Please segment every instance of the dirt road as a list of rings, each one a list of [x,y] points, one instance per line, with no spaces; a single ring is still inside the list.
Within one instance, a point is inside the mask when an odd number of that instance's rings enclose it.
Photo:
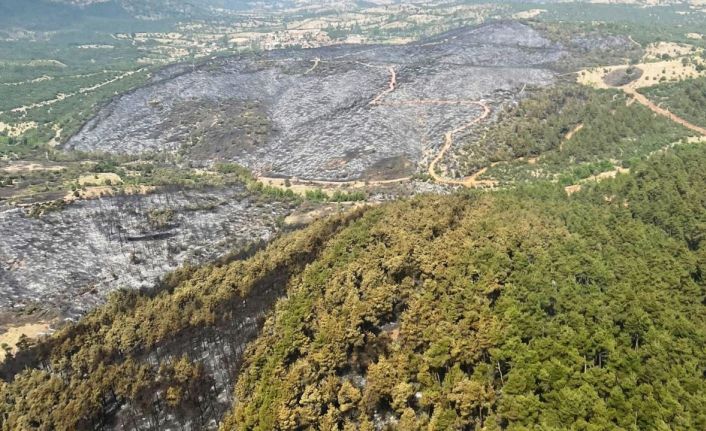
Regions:
[[[475,187],[483,185],[493,185],[495,182],[476,179],[486,171],[487,167],[463,179],[448,179],[435,173],[436,166],[443,158],[452,145],[454,135],[463,131],[487,118],[492,110],[484,101],[457,100],[446,100],[426,99],[385,102],[384,97],[396,90],[397,84],[397,75],[394,66],[388,66],[389,77],[388,86],[378,94],[368,103],[372,106],[379,106],[402,107],[432,105],[475,105],[483,108],[483,113],[478,117],[444,134],[444,146],[429,165],[429,173],[435,181],[443,184],[458,185],[469,187]],[[398,183],[412,180],[409,176],[384,180],[359,181],[361,180],[343,181],[301,180],[294,178],[289,179],[259,176],[255,178],[263,184],[282,189],[289,189],[298,194],[304,194],[308,191],[319,189],[359,188]],[[314,69],[319,63],[321,59],[315,58],[315,63],[305,74]],[[359,63],[366,66],[378,68],[382,66]]]
[[[4,111],[0,112],[0,116],[6,112],[19,113],[26,114],[28,110],[30,110],[55,104],[64,100],[78,95],[97,90],[105,86],[146,70],[146,68],[141,68],[139,69],[125,72],[111,79],[94,85],[89,87],[83,87],[74,92],[63,94],[65,93],[59,93],[55,98],[34,103],[11,109],[10,111]]]
[[[394,91],[397,85],[396,74],[394,67],[390,66],[388,69],[390,76],[388,88],[384,90],[375,97],[368,105],[379,105],[381,100],[388,94]]]
[[[658,106],[651,101],[645,96],[640,93],[634,88],[628,85],[629,86],[622,87],[623,91],[639,103],[656,113],[665,117],[683,126],[704,136],[706,136],[706,128],[695,125],[665,109]]]
[[[463,131],[487,118],[491,111],[489,106],[484,101],[470,101],[466,104],[473,104],[481,107],[484,111],[480,116],[465,124],[445,133],[444,138],[444,144],[442,148],[435,158],[430,163],[428,169],[429,175],[436,181],[440,183],[452,185],[461,185],[467,187],[475,187],[487,185],[494,185],[494,182],[478,180],[478,177],[486,171],[487,167],[482,169],[470,176],[459,179],[453,179],[447,178],[436,173],[436,167],[448,151],[453,146],[454,135]]]
[[[572,139],[574,135],[578,132],[583,129],[584,125],[583,123],[579,123],[573,128],[568,132],[566,134],[564,138],[561,142],[559,148],[559,152],[563,151],[564,147],[564,143]]]
[[[314,60],[314,64],[307,70],[304,73],[304,75],[306,75],[312,72],[317,68],[321,61],[322,60],[318,57],[317,56]]]
[[[491,186],[496,182],[478,179],[489,167],[484,168],[470,176],[460,179],[449,179],[435,173],[435,168],[453,144],[453,136],[486,119],[491,111],[489,106],[484,101],[450,100],[410,100],[387,103],[380,101],[385,95],[394,90],[396,83],[396,79],[393,68],[389,68],[391,75],[389,88],[378,95],[370,104],[390,106],[452,105],[475,105],[483,108],[483,113],[478,117],[444,134],[444,146],[429,165],[429,173],[435,181],[443,184],[456,185],[462,185],[466,187]],[[307,191],[319,189],[327,190],[345,188],[360,188],[398,183],[412,180],[409,176],[384,180],[359,181],[361,180],[343,181],[309,180],[299,180],[295,178],[288,180],[289,186],[285,186],[286,179],[262,176],[255,178],[263,184],[283,189],[290,189],[299,194],[303,194]]]

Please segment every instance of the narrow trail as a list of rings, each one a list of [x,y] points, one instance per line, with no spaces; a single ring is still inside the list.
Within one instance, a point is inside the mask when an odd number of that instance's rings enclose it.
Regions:
[[[1,83],[0,85],[5,86],[19,86],[28,84],[37,83],[55,79],[52,77],[47,75],[43,75],[43,76],[33,79],[23,81],[15,82],[9,82]]]
[[[706,142],[706,128],[696,125],[657,105],[642,94],[638,92],[638,87],[636,81],[625,85],[617,87],[610,87],[621,90],[630,97],[625,105],[629,106],[636,102],[646,107],[656,114],[662,116],[699,134],[701,138],[695,138],[695,142]],[[620,174],[629,173],[631,169],[616,165],[612,170],[606,171],[589,177],[581,181],[577,184],[569,185],[564,188],[566,193],[570,195],[581,190],[583,185],[589,182],[597,182],[607,178],[613,178]],[[580,124],[566,135],[565,139],[560,146],[560,151],[563,150],[563,143],[569,139],[584,126]],[[672,143],[650,153],[646,156],[648,157],[664,151],[675,146],[678,143]],[[631,42],[638,46],[639,44],[629,37]]]
[[[650,101],[647,97],[637,91],[633,85],[629,84],[619,88],[626,94],[631,97],[628,102],[628,106],[636,101],[657,114],[665,117],[672,121],[698,133],[703,136],[706,136],[706,128],[695,125],[663,108]],[[617,165],[612,169],[589,177],[575,184],[564,187],[566,193],[570,195],[581,190],[583,185],[590,182],[597,182],[609,178],[613,178],[620,174],[624,174],[631,171],[627,168]],[[568,132],[561,144],[559,150],[562,151],[564,147],[564,143],[572,138],[577,132],[583,128],[583,123],[581,123]],[[664,147],[649,153],[648,157],[665,150],[674,146],[674,142]]]
[[[388,69],[390,76],[389,84],[388,88],[384,90],[375,97],[368,105],[379,105],[381,100],[388,94],[394,91],[396,87],[397,83],[396,71],[391,65]]]
[[[456,185],[461,185],[465,187],[476,187],[486,185],[494,185],[494,182],[488,181],[478,180],[478,177],[485,173],[488,168],[488,166],[471,175],[460,179],[450,179],[436,173],[436,166],[444,157],[447,151],[452,147],[454,139],[454,135],[463,131],[487,118],[491,112],[490,107],[483,101],[470,101],[466,104],[473,104],[481,107],[484,111],[480,116],[465,124],[445,133],[444,138],[444,144],[442,148],[435,158],[430,163],[428,169],[428,173],[435,181],[443,184]]]
[[[640,93],[634,88],[630,86],[622,87],[623,91],[639,103],[648,108],[657,114],[665,117],[676,123],[677,123],[689,129],[698,133],[703,136],[706,136],[706,128],[695,125],[680,117],[665,109],[658,106],[647,98],[647,97]]]
[[[630,169],[618,165],[614,165],[613,169],[596,174],[582,180],[575,184],[564,187],[566,193],[570,195],[581,190],[583,185],[592,181],[597,182],[607,178],[614,178],[619,174],[625,174],[630,172]],[[646,158],[649,158],[657,154],[663,153],[668,150],[671,149],[680,144],[680,142],[676,141],[647,154]],[[706,143],[706,134],[705,136],[688,138],[686,142],[693,143]]]
[[[568,132],[566,134],[561,142],[559,146],[559,150],[561,153],[564,149],[564,143],[572,139],[575,134],[584,128],[584,124],[583,123],[579,123],[573,128]]]
[[[566,134],[563,141],[567,141],[571,140],[576,133],[584,128],[584,124],[583,123],[579,123]]]
[[[381,69],[385,68],[389,73],[390,77],[388,83],[388,87],[375,96],[368,104],[372,106],[381,104],[381,100],[388,94],[392,92],[396,89],[397,83],[397,78],[396,71],[394,66],[387,66],[366,63],[361,61],[357,61],[354,63],[370,68],[377,69]],[[318,57],[315,60],[315,64],[308,70],[303,74],[305,75],[309,73],[315,69],[321,61]]]
[[[628,84],[627,86],[620,87],[627,95],[631,96],[631,101],[636,101],[657,114],[665,117],[672,121],[698,133],[706,138],[706,128],[695,125],[663,108],[650,101],[647,97],[638,92],[636,88]],[[597,182],[607,178],[613,178],[620,174],[630,173],[629,169],[616,165],[612,170],[606,171],[589,177],[576,184],[571,185],[564,188],[567,194],[570,195],[581,190],[583,184],[590,182]],[[667,149],[675,146],[674,142],[664,147],[649,153],[647,157],[650,157]],[[584,126],[580,124],[567,134],[565,141],[567,141],[579,130]],[[560,147],[560,152],[563,148],[563,141]]]
[[[314,60],[314,64],[307,70],[304,73],[304,75],[306,75],[312,72],[318,67],[321,60],[318,56]]]
[[[116,70],[104,69],[103,71],[83,74],[68,75],[54,76],[44,75],[40,77],[23,81],[13,82],[8,82],[0,83],[0,85],[5,86],[18,86],[37,83],[47,81],[78,78],[90,77],[99,75],[103,75],[109,73],[122,73],[126,71],[122,70]]]
[[[622,174],[629,173],[630,169],[619,166],[615,166],[613,169],[596,174],[579,181],[578,183],[564,187],[565,192],[569,196],[581,190],[583,185],[592,182],[598,182],[607,179],[611,178],[615,178],[618,174]]]
[[[394,66],[388,66],[387,69],[390,75],[388,87],[382,91],[369,102],[369,106],[386,106],[395,107],[449,105],[471,105],[480,106],[484,110],[481,116],[444,134],[444,146],[430,164],[428,170],[430,175],[435,181],[443,184],[460,185],[467,187],[475,187],[483,185],[493,185],[495,182],[478,180],[478,177],[486,171],[488,167],[482,169],[472,175],[459,180],[449,179],[436,174],[435,170],[436,166],[443,158],[445,154],[451,147],[453,143],[453,136],[482,121],[488,117],[491,111],[489,106],[484,101],[425,99],[383,102],[384,97],[396,90],[397,84],[397,75]],[[307,181],[289,180],[293,186],[308,188],[307,187],[315,188],[317,186],[336,187],[359,187],[389,184],[407,181],[412,177],[404,177],[387,180],[369,181]],[[284,186],[284,179],[265,177],[258,177],[258,180],[273,185]],[[358,63],[368,67],[380,68],[380,66],[359,62]],[[318,57],[315,64],[307,73],[315,68],[318,63]]]
[[[483,107],[483,113],[478,117],[444,134],[445,144],[430,165],[429,172],[433,179],[439,183],[453,185],[462,185],[468,187],[477,187],[483,185],[495,185],[493,181],[478,180],[478,177],[486,171],[488,167],[482,169],[470,176],[457,180],[445,178],[436,174],[434,168],[453,144],[453,136],[484,120],[490,115],[491,109],[484,101],[457,100],[431,100],[412,100],[393,102],[375,102],[376,105],[399,107],[436,105],[473,105]],[[405,182],[412,180],[411,176],[382,180],[371,180],[365,181],[357,180],[343,181],[321,180],[300,180],[296,178],[288,178],[289,187],[285,185],[286,179],[277,177],[258,176],[255,178],[263,184],[283,189],[290,189],[300,194],[318,189],[360,188]],[[390,92],[394,90],[395,80],[394,70],[390,67],[391,75],[390,87],[375,98],[380,99]],[[490,167],[494,166],[499,162],[495,162]]]
[[[642,48],[642,45],[638,43],[638,42],[633,39],[632,35],[628,35],[628,38],[631,43],[635,46],[639,48]]]
[[[109,80],[94,85],[89,87],[84,87],[79,89],[77,93],[82,94],[88,92],[93,91],[102,87],[118,81],[135,74],[141,72],[145,70],[145,68],[141,68],[136,70],[128,71]]]

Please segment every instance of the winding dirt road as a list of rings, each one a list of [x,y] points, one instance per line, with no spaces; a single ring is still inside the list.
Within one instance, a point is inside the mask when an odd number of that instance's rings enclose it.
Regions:
[[[396,72],[393,66],[389,66],[388,70],[390,74],[389,84],[388,88],[384,90],[376,96],[373,100],[369,102],[369,105],[379,105],[381,100],[388,94],[394,91],[396,87],[397,83]]]
[[[619,88],[629,95],[632,101],[636,101],[649,109],[655,113],[698,133],[703,136],[706,136],[706,128],[695,125],[665,109],[658,106],[642,94],[633,86],[629,84]],[[627,173],[631,170],[616,165],[613,169],[587,178],[579,183],[565,187],[566,194],[570,195],[581,190],[583,184],[593,181],[600,181],[607,178],[613,178],[619,174]],[[584,125],[580,124],[566,135],[565,141],[568,141]],[[673,143],[654,151],[647,156],[649,156],[674,146]],[[560,152],[563,148],[563,141],[560,147]]]
[[[461,185],[467,187],[493,186],[496,182],[488,180],[478,180],[478,177],[486,171],[488,167],[482,169],[470,176],[459,179],[450,179],[436,174],[435,167],[443,158],[445,154],[451,147],[453,143],[453,136],[486,119],[491,111],[489,106],[483,101],[449,100],[410,100],[386,103],[380,101],[385,95],[394,90],[394,74],[389,88],[376,97],[375,105],[394,106],[400,107],[430,105],[475,105],[483,108],[483,113],[478,117],[444,134],[444,146],[429,165],[429,173],[436,182],[451,185]],[[289,187],[285,185],[285,179],[265,176],[257,176],[256,179],[266,185],[284,189],[291,189],[297,193],[303,194],[307,191],[319,189],[362,188],[372,186],[385,185],[409,181],[413,178],[409,176],[391,179],[362,181],[358,180],[342,181],[320,180],[301,180],[294,178],[289,179]],[[493,163],[490,167],[494,166],[498,163]],[[391,74],[394,73],[391,67]]]
[[[468,187],[491,186],[495,184],[493,181],[481,180],[477,178],[482,175],[489,168],[486,167],[471,175],[460,179],[453,179],[447,178],[436,173],[436,167],[443,158],[448,150],[452,147],[454,139],[454,135],[463,131],[487,118],[490,114],[491,110],[489,106],[483,101],[469,101],[465,104],[473,104],[483,108],[483,112],[480,116],[465,124],[445,133],[444,138],[444,144],[442,148],[435,158],[430,163],[428,169],[429,175],[436,181],[440,183],[452,185],[460,185]]]
[[[397,88],[397,75],[394,66],[388,66],[389,77],[388,86],[378,94],[369,102],[370,106],[407,107],[431,105],[474,105],[482,108],[483,112],[480,116],[444,134],[444,144],[442,148],[430,164],[428,170],[432,178],[438,183],[452,185],[461,185],[467,187],[490,186],[495,185],[495,181],[479,180],[477,178],[489,168],[487,166],[470,176],[460,179],[449,179],[437,174],[435,170],[436,166],[443,158],[453,144],[453,136],[482,121],[490,115],[491,109],[484,101],[466,100],[448,100],[426,99],[406,100],[387,102],[382,100]],[[361,188],[373,186],[392,184],[409,181],[413,178],[409,176],[384,180],[378,180],[362,181],[358,180],[342,181],[318,180],[300,180],[296,178],[287,179],[264,176],[256,176],[257,180],[266,185],[283,189],[290,189],[296,193],[300,194],[319,189]],[[314,66],[305,72],[305,75],[315,68],[321,60],[316,57]],[[381,68],[381,66],[359,63],[368,67]],[[490,167],[494,166],[498,163],[493,163]]]
[[[658,106],[648,99],[647,97],[640,93],[634,88],[628,85],[621,89],[639,103],[648,108],[659,115],[661,115],[689,129],[698,133],[703,136],[706,136],[706,128],[695,125],[665,109]]]
[[[478,180],[488,169],[503,162],[495,162],[479,170],[472,175],[456,179],[446,177],[436,172],[437,167],[454,144],[454,135],[462,132],[486,119],[491,113],[490,107],[483,101],[457,100],[437,100],[431,99],[407,100],[387,102],[382,99],[397,89],[397,75],[394,66],[388,66],[389,77],[388,86],[378,94],[369,102],[369,106],[382,106],[399,107],[433,105],[476,105],[483,109],[482,115],[444,134],[444,143],[441,149],[429,164],[428,173],[436,182],[449,185],[458,185],[471,188],[476,187],[491,187],[497,185],[494,180]],[[410,176],[392,179],[371,181],[334,181],[290,179],[291,188],[302,194],[306,191],[323,188],[329,189],[348,188],[360,188],[371,186],[398,183],[411,180]],[[659,107],[629,84],[620,88],[634,100],[645,106],[654,112],[706,137],[706,128],[695,125],[665,109]],[[290,188],[285,186],[285,179],[262,176],[256,178],[265,184],[281,188]],[[585,126],[581,122],[567,133],[559,148],[562,152],[564,143],[570,139]],[[594,179],[599,180],[606,176],[623,172],[623,168],[616,168],[615,172],[611,171],[599,175]],[[313,66],[304,73],[309,73],[315,69],[321,60],[316,58]],[[372,65],[361,63],[369,67],[379,68],[384,66]],[[534,163],[537,159],[530,159],[527,163]]]

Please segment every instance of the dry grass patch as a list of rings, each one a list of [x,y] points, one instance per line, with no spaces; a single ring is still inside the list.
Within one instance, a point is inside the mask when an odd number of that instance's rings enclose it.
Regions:
[[[329,204],[321,206],[317,208],[309,210],[303,210],[297,211],[291,214],[284,219],[285,225],[292,226],[300,226],[309,224],[322,218],[330,216],[330,215],[343,213],[350,210],[354,210],[365,206],[376,205],[378,203],[348,202],[343,202],[341,203]]]
[[[265,177],[258,177],[257,180],[266,186],[274,187],[284,190],[290,190],[296,194],[301,196],[305,196],[306,192],[319,190],[328,191],[335,190],[358,189],[364,188],[367,184],[362,181],[347,181],[343,182],[327,181],[311,181],[292,179]]]
[[[122,180],[120,176],[114,173],[95,173],[97,174],[81,176],[78,180],[78,184],[81,186],[106,186],[117,185],[122,184]]]
[[[530,9],[530,10],[518,12],[513,15],[512,16],[513,19],[529,19],[534,18],[546,12],[546,10],[542,9]]]
[[[9,346],[10,352],[14,354],[17,350],[17,345],[23,335],[31,339],[35,339],[42,335],[51,332],[49,322],[39,322],[9,327],[6,331],[0,334],[0,345],[4,346],[0,350],[0,362],[4,361],[6,354],[5,346]]]
[[[117,188],[113,186],[96,186],[88,187],[84,190],[78,190],[68,193],[64,196],[63,201],[68,203],[82,199],[87,200],[118,195],[145,195],[154,192],[157,188],[154,186],[141,185],[139,186],[129,186]]]
[[[66,166],[60,165],[47,165],[36,163],[23,161],[19,161],[11,164],[7,166],[0,168],[0,171],[13,174],[25,172],[42,171],[58,171],[62,170],[66,168]]]
[[[652,86],[661,83],[659,82],[682,80],[706,76],[706,71],[698,72],[694,64],[684,64],[681,59],[672,59],[663,61],[643,63],[632,66],[624,65],[596,67],[580,71],[577,79],[578,83],[600,89],[615,88],[615,87],[605,82],[605,77],[611,73],[632,67],[642,70],[642,76],[626,85],[636,89]]]
[[[4,133],[11,137],[18,137],[30,130],[37,128],[38,124],[33,121],[28,122],[24,122],[13,124],[11,124],[0,122],[0,133]]]
[[[693,45],[670,42],[658,42],[649,44],[645,49],[645,54],[643,57],[643,61],[661,60],[663,55],[666,55],[670,57],[681,57],[686,56],[698,51],[693,51],[694,47]]]

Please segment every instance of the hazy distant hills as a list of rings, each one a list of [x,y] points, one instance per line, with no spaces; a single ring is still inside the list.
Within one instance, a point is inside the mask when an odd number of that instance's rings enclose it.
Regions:
[[[281,10],[293,7],[335,7],[340,6],[345,8],[366,5],[390,4],[398,1],[377,0],[369,1],[338,0],[157,0],[1,0],[0,5],[0,28],[20,28],[39,31],[64,29],[91,28],[95,27],[108,32],[119,31],[113,28],[117,22],[138,24],[150,22],[170,20],[215,19],[222,18],[227,11],[239,12],[248,11],[266,11]]]
[[[17,27],[32,30],[52,30],[70,27],[76,28],[79,23],[83,23],[81,27],[86,28],[85,23],[91,20],[101,20],[106,26],[104,30],[111,32],[110,23],[119,20],[123,21],[146,22],[152,21],[220,18],[225,10],[239,11],[250,10],[270,10],[294,6],[294,2],[288,0],[280,1],[220,0],[1,0],[0,5],[0,27],[12,28]]]
[[[217,1],[203,0],[194,1],[188,0],[2,0],[0,4],[0,26],[12,26],[38,30],[64,28],[92,19],[109,20],[155,21],[174,19],[204,18],[213,16],[215,7],[226,8],[247,7],[247,2],[240,0]]]
[[[207,8],[197,6],[188,1],[182,0],[5,0],[0,3],[0,23],[31,28],[56,27],[61,27],[71,23],[89,18],[150,20],[157,20],[173,18],[182,18],[207,13]]]
[[[399,0],[1,0],[0,5],[0,25],[33,29],[50,29],[63,28],[93,18],[114,20],[155,21],[175,19],[219,18],[225,10],[239,11],[266,10],[280,10],[293,7],[316,8],[323,6],[347,9],[351,7],[365,7],[399,3]],[[681,4],[696,4],[703,0],[605,0],[601,2],[614,3],[654,5]],[[542,0],[522,3],[570,3],[572,0]],[[488,3],[518,3],[520,0],[488,0]],[[592,0],[578,0],[578,2],[588,2]]]
[[[294,5],[294,1],[283,0],[181,0],[42,0],[48,2],[82,8],[88,8],[98,5],[109,3],[115,4],[137,19],[154,20],[178,17],[189,17],[212,14],[216,11],[225,9],[240,10],[258,8],[284,7]],[[332,1],[307,1],[297,3],[332,3]]]

